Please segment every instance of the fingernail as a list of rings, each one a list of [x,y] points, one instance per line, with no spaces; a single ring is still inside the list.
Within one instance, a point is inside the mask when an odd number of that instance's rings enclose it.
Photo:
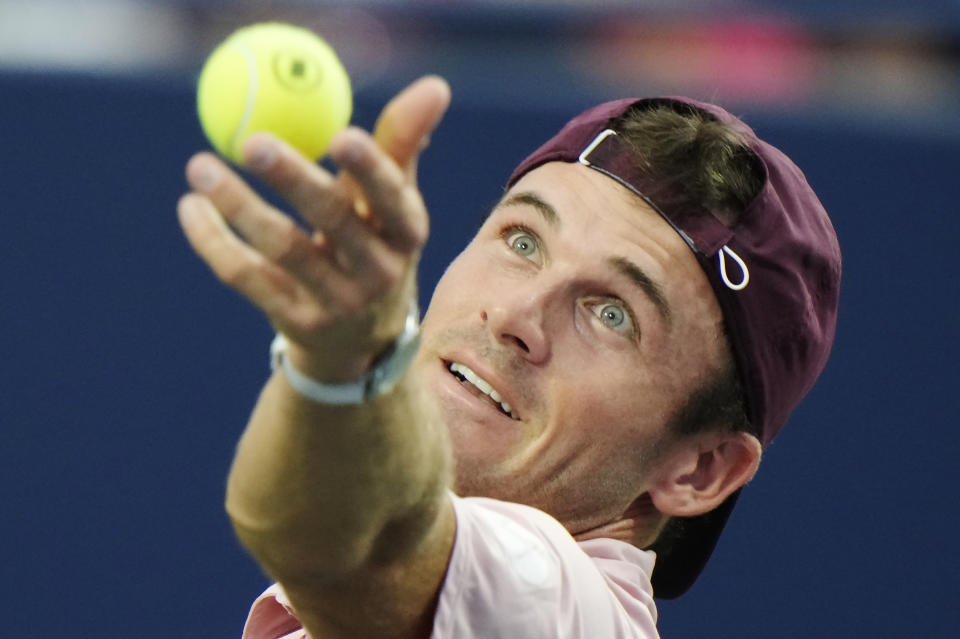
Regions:
[[[256,138],[252,138],[248,143],[245,150],[245,159],[248,167],[255,170],[262,171],[269,169],[275,161],[278,155],[277,145],[273,144],[268,141]]]
[[[349,165],[355,165],[363,160],[365,152],[362,140],[358,139],[357,133],[351,129],[346,129],[337,135],[331,147],[332,154],[338,163]]]
[[[356,165],[362,160],[364,151],[355,141],[348,144],[341,150],[340,157],[341,162],[350,165]]]
[[[219,182],[221,177],[221,173],[217,167],[210,162],[202,162],[195,165],[193,173],[193,184],[196,189],[202,192],[209,192],[215,189]]]
[[[195,201],[188,197],[181,200],[177,210],[181,223],[185,225],[191,225],[201,216]]]

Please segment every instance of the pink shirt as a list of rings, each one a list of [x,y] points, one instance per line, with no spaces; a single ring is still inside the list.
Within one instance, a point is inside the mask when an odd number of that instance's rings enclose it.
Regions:
[[[451,495],[457,518],[456,540],[434,620],[432,639],[496,639],[657,638],[656,613],[650,581],[656,555],[619,541],[601,538],[577,543],[557,520],[538,510],[517,504],[481,498],[461,498]],[[281,588],[274,584],[253,603],[242,639],[298,639],[305,636]]]

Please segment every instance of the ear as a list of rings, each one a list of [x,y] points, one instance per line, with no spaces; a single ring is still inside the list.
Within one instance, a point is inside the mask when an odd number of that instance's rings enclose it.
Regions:
[[[752,435],[742,432],[709,433],[681,442],[673,452],[663,461],[649,492],[652,500],[658,510],[668,515],[688,517],[709,512],[718,506],[753,477],[758,467],[762,453],[760,442]]]

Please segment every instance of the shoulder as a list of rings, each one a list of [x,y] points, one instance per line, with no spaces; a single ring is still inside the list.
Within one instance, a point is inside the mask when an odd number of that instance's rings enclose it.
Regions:
[[[504,637],[591,637],[655,637],[656,613],[650,583],[654,555],[614,540],[595,540],[578,544],[560,523],[542,511],[527,506],[483,498],[452,498],[457,516],[457,535],[434,624],[434,639],[465,636]]]

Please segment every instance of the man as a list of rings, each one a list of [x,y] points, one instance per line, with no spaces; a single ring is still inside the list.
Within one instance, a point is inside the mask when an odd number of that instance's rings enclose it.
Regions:
[[[833,339],[841,264],[835,234],[820,204],[792,163],[722,109],[678,98],[604,104],[578,117],[517,168],[499,205],[441,279],[418,332],[415,296],[416,261],[427,235],[427,215],[415,183],[416,158],[450,101],[444,81],[425,77],[388,104],[371,136],[352,128],[335,138],[329,153],[343,172],[335,178],[267,135],[254,136],[244,147],[247,166],[294,205],[313,229],[307,232],[257,197],[235,174],[208,153],[192,158],[186,172],[194,191],[179,203],[180,220],[191,243],[219,277],[261,307],[279,333],[272,350],[274,369],[238,447],[228,486],[227,508],[239,538],[277,584],[256,601],[244,631],[248,637],[656,637],[654,596],[679,596],[699,574],[739,492],[758,467],[762,451],[818,376]]]

